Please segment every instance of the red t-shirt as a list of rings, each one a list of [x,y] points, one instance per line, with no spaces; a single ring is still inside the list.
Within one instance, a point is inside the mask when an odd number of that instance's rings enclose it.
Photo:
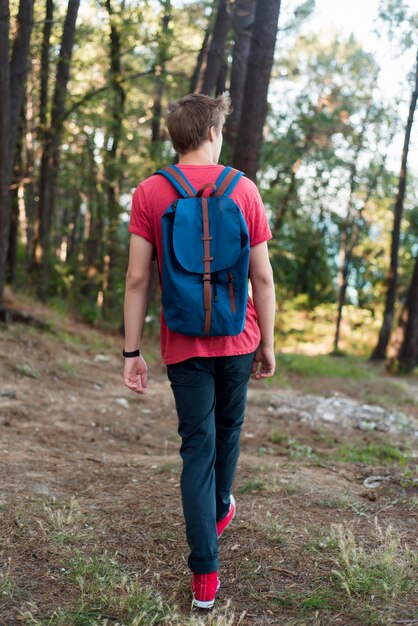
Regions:
[[[165,364],[173,364],[194,357],[209,357],[238,355],[251,353],[259,346],[260,335],[255,308],[249,297],[244,331],[237,336],[192,337],[173,332],[168,328],[161,310],[161,332],[160,336],[162,357]],[[168,207],[179,195],[169,181],[158,175],[153,175],[145,180],[138,186],[133,195],[129,231],[146,239],[154,246],[157,252],[160,281],[162,272],[162,232],[161,217]],[[241,177],[231,195],[242,212],[248,228],[250,239],[250,246],[254,246],[272,238],[265,211],[260,195],[254,183],[246,177]],[[215,165],[178,165],[196,191],[206,183],[214,183],[225,166]]]

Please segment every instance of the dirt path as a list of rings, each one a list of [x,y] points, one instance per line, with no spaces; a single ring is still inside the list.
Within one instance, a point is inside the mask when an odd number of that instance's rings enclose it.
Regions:
[[[71,555],[105,554],[138,575],[141,585],[154,590],[178,609],[181,623],[187,624],[190,607],[189,576],[179,493],[178,437],[173,399],[161,365],[151,367],[149,395],[140,399],[121,385],[120,338],[95,332],[78,322],[53,321],[54,335],[18,325],[0,331],[0,466],[1,590],[0,624],[119,624],[117,613],[81,622],[73,618],[51,621],[54,611],[69,609],[80,597],[80,589],[71,577]],[[238,517],[224,538],[220,549],[222,586],[217,604],[223,614],[212,623],[271,624],[412,624],[417,617],[416,600],[412,587],[377,606],[374,618],[372,593],[354,601],[333,578],[332,570],[340,569],[335,524],[354,531],[356,541],[373,555],[383,548],[375,531],[375,518],[383,530],[391,523],[402,543],[416,549],[418,502],[413,460],[399,463],[382,455],[382,462],[336,462],[337,450],[384,450],[391,424],[377,421],[373,431],[360,428],[362,405],[354,403],[353,416],[344,422],[334,416],[348,410],[349,397],[339,396],[345,403],[339,406],[325,392],[321,401],[328,399],[328,419],[318,408],[319,399],[294,390],[272,389],[251,384],[246,422],[242,437],[242,452],[235,489],[238,500]],[[416,452],[414,430],[418,429],[413,409],[403,430],[391,435],[398,451]],[[385,477],[376,489],[365,488],[363,479],[375,474]]]

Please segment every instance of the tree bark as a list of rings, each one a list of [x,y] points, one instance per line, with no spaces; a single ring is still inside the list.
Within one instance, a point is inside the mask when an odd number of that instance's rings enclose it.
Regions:
[[[204,62],[207,57],[208,46],[211,33],[211,27],[209,23],[205,33],[201,48],[199,52],[196,64],[190,83],[190,93],[200,92],[201,86],[199,88],[199,83],[201,72]]]
[[[37,290],[38,296],[42,301],[46,301],[48,284],[50,256],[50,233],[55,205],[56,181],[58,176],[60,156],[60,150],[64,121],[65,108],[72,53],[75,39],[76,23],[80,0],[69,0],[65,19],[57,68],[55,88],[53,97],[50,126],[44,131],[39,190],[38,219],[38,230],[36,240],[34,265],[37,272]]]
[[[30,40],[33,23],[33,0],[21,0],[19,6],[19,10],[17,18],[17,29],[13,47],[10,69],[10,104],[11,106],[9,148],[10,154],[10,168],[12,171],[14,160],[14,155],[18,130],[24,98],[25,89],[28,64],[28,56]],[[10,178],[13,172],[10,171]]]
[[[22,107],[20,121],[15,149],[15,159],[11,184],[11,213],[9,239],[7,257],[7,273],[6,282],[14,286],[16,278],[19,227],[19,190],[24,187],[23,178],[23,165],[22,161],[23,145],[23,137],[25,122],[25,107]]]
[[[35,197],[35,189],[34,176],[35,166],[34,123],[34,110],[32,72],[30,71],[28,77],[28,84],[26,96],[25,110],[24,147],[24,177],[26,181],[24,192],[25,221],[23,227],[26,237],[26,244],[25,265],[30,279],[30,273],[32,265],[34,250],[34,227],[36,214]]]
[[[385,358],[393,323],[398,277],[398,256],[400,237],[400,230],[406,185],[407,163],[411,132],[418,95],[418,52],[416,58],[415,86],[411,98],[403,145],[397,195],[394,210],[394,220],[392,236],[389,272],[386,281],[387,287],[383,320],[377,344],[371,356],[371,360],[381,360]]]
[[[212,95],[215,90],[221,70],[227,43],[228,34],[231,23],[231,0],[218,0],[218,8],[211,41],[207,57],[207,61],[201,91],[202,94]]]
[[[49,75],[50,45],[50,41],[53,19],[53,11],[54,7],[53,0],[46,0],[45,20],[44,25],[42,42],[41,55],[40,80],[40,101],[39,120],[40,130],[45,131],[47,124],[48,89]]]
[[[352,216],[354,205],[354,194],[358,185],[357,180],[358,164],[360,155],[363,148],[363,142],[369,119],[371,108],[368,105],[361,129],[358,135],[353,158],[350,167],[349,195],[347,203],[346,213],[341,234],[340,249],[339,254],[340,262],[338,272],[338,286],[339,290],[337,303],[338,307],[333,350],[334,354],[338,354],[339,350],[340,329],[341,325],[343,308],[345,304],[345,300],[348,283],[348,278],[354,245],[354,241],[350,241],[353,237],[353,231],[355,227],[352,222]]]
[[[232,23],[234,35],[234,44],[233,51],[229,93],[231,98],[232,110],[226,121],[226,126],[225,139],[231,148],[233,148],[237,134],[242,110],[242,102],[244,93],[247,65],[251,43],[251,31],[254,21],[256,0],[237,0],[235,3],[232,18]]]
[[[6,268],[10,229],[10,203],[9,186],[11,181],[14,161],[14,155],[20,117],[23,103],[27,69],[29,45],[33,21],[33,0],[21,0],[17,17],[17,27],[9,66],[9,3],[3,0],[0,4],[0,94],[0,158],[1,164],[0,205],[0,309],[3,308],[3,295],[6,276]]]
[[[250,178],[255,181],[259,164],[263,134],[263,128],[267,112],[267,98],[276,42],[280,7],[281,0],[257,0],[255,19],[252,31],[250,51],[248,61],[241,118],[234,151],[233,162],[234,167],[243,171]]]
[[[101,198],[102,192],[98,189],[97,170],[97,165],[94,154],[95,144],[95,135],[86,137],[86,146],[84,151],[85,167],[88,173],[87,180],[87,198],[89,218],[89,226],[84,251],[85,270],[83,273],[83,281],[81,291],[82,296],[87,300],[88,304],[92,306],[96,304],[100,285],[99,282],[102,253],[102,246],[103,224],[101,206]]]
[[[123,113],[126,95],[120,80],[121,74],[121,51],[120,34],[113,19],[113,8],[111,0],[106,0],[106,6],[109,16],[111,28],[110,37],[110,80],[112,85],[113,99],[111,107],[111,122],[109,132],[111,139],[111,147],[108,151],[105,158],[105,166],[108,218],[108,246],[107,253],[108,259],[107,276],[105,276],[105,284],[103,306],[103,317],[110,319],[117,303],[116,296],[116,278],[115,273],[118,250],[117,241],[117,235],[119,211],[119,196],[120,192],[117,169],[117,154],[122,132]]]
[[[160,134],[162,107],[162,100],[164,92],[164,83],[166,68],[166,64],[168,59],[169,37],[169,26],[171,19],[171,0],[164,0],[163,5],[163,11],[161,31],[157,57],[154,68],[154,85],[153,108],[153,113],[151,127],[152,133],[151,138],[152,144],[160,142]]]
[[[228,64],[226,59],[224,59],[221,66],[218,76],[217,81],[215,93],[215,97],[216,97],[222,94],[226,91],[226,85],[228,73]]]
[[[295,195],[297,188],[297,183],[296,174],[300,163],[296,162],[293,165],[292,170],[290,176],[290,181],[288,185],[284,196],[279,206],[275,217],[273,230],[274,230],[275,235],[278,234],[282,227],[284,220],[289,208],[291,201]]]
[[[404,372],[409,372],[413,370],[417,364],[418,358],[418,255],[415,262],[413,275],[409,289],[405,307],[406,311],[406,322],[404,330],[403,341],[398,355],[399,365],[399,369]]]
[[[11,118],[10,103],[10,77],[9,54],[9,28],[10,20],[8,0],[0,0],[0,313],[4,308],[4,288],[6,277],[6,267],[7,251],[10,223],[10,200],[9,187],[10,177],[9,173],[10,167],[10,122]]]

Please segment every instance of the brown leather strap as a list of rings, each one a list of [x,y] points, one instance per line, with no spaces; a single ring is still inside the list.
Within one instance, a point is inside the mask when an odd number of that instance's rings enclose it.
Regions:
[[[182,188],[188,195],[190,197],[195,197],[195,194],[193,190],[188,183],[176,170],[176,169],[171,166],[167,166],[165,169],[169,172],[171,176],[173,176]]]
[[[202,197],[202,211],[203,229],[204,255],[203,261],[204,265],[203,283],[204,289],[204,306],[205,312],[204,333],[208,334],[210,330],[211,320],[212,294],[211,283],[211,269],[210,264],[213,259],[210,254],[210,240],[212,239],[210,235],[209,225],[208,200],[206,197]]]
[[[222,182],[217,191],[215,195],[218,196],[222,196],[235,176],[238,172],[238,170],[232,168],[228,173],[224,180]]]
[[[202,197],[204,192],[207,188],[211,188],[212,189],[212,193],[209,195],[215,195],[216,189],[216,185],[213,183],[206,183],[204,186],[199,189],[196,195],[198,196],[196,197]]]

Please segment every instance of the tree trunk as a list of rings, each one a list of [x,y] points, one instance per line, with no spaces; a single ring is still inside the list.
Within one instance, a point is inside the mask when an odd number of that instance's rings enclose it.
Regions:
[[[231,0],[218,0],[218,8],[211,41],[207,57],[207,62],[204,75],[201,93],[209,95],[213,95],[217,84],[223,61],[231,22]]]
[[[21,111],[23,103],[27,69],[29,44],[33,21],[33,0],[21,0],[17,17],[17,27],[9,66],[9,1],[1,0],[0,5],[0,136],[0,247],[0,309],[3,309],[3,296],[6,277],[6,268],[10,228],[10,200],[9,187],[12,175],[15,147]]]
[[[285,194],[279,206],[275,217],[273,229],[276,236],[278,234],[282,227],[285,216],[288,211],[289,205],[295,194],[297,188],[297,184],[296,175],[298,168],[299,164],[297,162],[293,164],[289,183]]]
[[[359,135],[358,134],[352,162],[350,166],[350,179],[349,184],[350,188],[345,217],[341,234],[340,251],[339,255],[340,261],[338,272],[338,286],[339,290],[338,297],[338,309],[333,350],[334,354],[338,354],[339,350],[340,327],[341,325],[343,308],[345,304],[345,298],[348,285],[348,278],[354,245],[353,236],[353,231],[355,227],[352,222],[352,216],[354,205],[354,194],[358,184],[357,180],[358,164],[360,155],[363,148],[363,142],[368,123],[371,109],[368,105]]]
[[[226,59],[224,59],[221,66],[218,76],[215,93],[216,97],[222,94],[226,91],[226,85],[228,73],[228,64]]]
[[[341,327],[342,315],[348,283],[349,264],[351,257],[351,252],[348,244],[349,232],[351,217],[351,210],[353,198],[352,196],[354,188],[353,185],[356,172],[356,166],[352,170],[350,186],[351,186],[350,197],[348,202],[347,213],[342,229],[339,254],[338,283],[337,317],[334,340],[333,353],[338,354],[339,350],[340,328]]]
[[[87,135],[85,148],[83,151],[83,167],[87,174],[86,181],[86,197],[88,216],[88,228],[86,234],[86,239],[83,252],[84,264],[82,275],[81,295],[88,303],[91,307],[96,304],[100,285],[99,281],[101,265],[100,261],[101,257],[103,226],[100,209],[101,195],[101,190],[98,189],[97,169],[97,165],[94,152],[95,148],[95,137],[93,133],[92,137]]]
[[[38,142],[42,146],[47,128],[48,95],[50,60],[50,41],[53,22],[53,18],[54,4],[53,0],[46,0],[45,17],[42,37],[40,71],[40,93],[39,116],[39,124],[37,128]],[[36,247],[39,243],[39,219],[36,215],[35,198],[36,194],[35,189],[35,182],[32,182],[27,190],[26,207],[27,207],[28,225],[27,256],[26,254],[28,272],[32,280],[36,274],[36,257]],[[32,122],[32,128],[28,130],[26,143],[27,147],[27,161],[33,177],[34,169],[34,149],[32,132],[33,124]],[[33,105],[31,102],[31,112],[30,123],[33,119]]]
[[[406,324],[405,326],[403,340],[398,356],[400,371],[409,372],[413,370],[417,364],[418,358],[418,255],[415,262],[414,271],[409,289],[405,307],[407,314]]]
[[[19,199],[20,189],[24,187],[23,178],[23,165],[22,161],[23,143],[23,137],[25,122],[25,107],[22,107],[20,121],[16,143],[15,152],[15,161],[14,165],[11,189],[11,214],[9,238],[7,257],[7,275],[6,282],[14,286],[16,279],[17,253],[18,249],[19,219]]]
[[[251,42],[251,30],[254,22],[255,8],[256,5],[255,0],[236,0],[234,7],[232,21],[234,36],[234,42],[229,93],[231,98],[232,110],[226,121],[226,130],[225,139],[230,147],[233,148],[238,131],[241,114],[248,60]]]
[[[13,287],[16,281],[17,255],[18,241],[19,206],[19,199],[18,195],[19,191],[19,187],[16,185],[11,192],[11,213],[10,220],[9,241],[6,264],[7,265],[6,274],[6,282]]]
[[[196,64],[190,83],[190,93],[200,92],[201,87],[199,85],[199,81],[201,72],[204,62],[207,57],[208,46],[211,33],[211,28],[209,24],[205,32],[204,38],[202,44],[197,60]]]
[[[168,59],[169,39],[169,24],[171,20],[171,0],[164,0],[163,5],[163,12],[161,33],[159,39],[159,45],[157,57],[154,68],[154,85],[153,108],[153,113],[151,126],[152,134],[151,138],[152,144],[160,142],[160,132],[162,112],[162,100],[164,92],[164,84],[166,68],[166,63]]]
[[[48,89],[49,75],[50,43],[53,19],[53,11],[54,7],[53,0],[46,0],[46,4],[45,19],[43,33],[41,53],[40,80],[40,99],[39,124],[41,132],[45,131],[47,124]]]
[[[126,96],[120,80],[121,74],[121,53],[120,34],[115,24],[111,0],[106,0],[106,6],[109,16],[111,28],[110,37],[110,76],[113,99],[111,107],[111,122],[109,133],[111,140],[111,147],[105,158],[105,170],[108,211],[108,244],[107,255],[108,259],[107,274],[105,278],[105,284],[103,306],[103,317],[110,319],[117,303],[116,294],[116,265],[118,252],[117,235],[119,212],[119,196],[120,192],[117,168],[117,154],[122,132],[123,113]]]
[[[281,0],[257,0],[255,19],[252,31],[250,52],[248,62],[240,124],[235,146],[233,160],[234,167],[243,171],[250,178],[255,181],[259,164],[263,134],[263,128],[267,112],[267,98],[276,42],[280,7]]]
[[[19,6],[19,10],[17,18],[17,29],[13,47],[10,69],[10,103],[11,107],[9,147],[10,155],[10,168],[13,169],[15,147],[24,99],[26,80],[28,65],[28,56],[30,40],[33,23],[33,0],[21,0]],[[10,179],[13,172],[10,170]]]
[[[398,273],[398,256],[400,237],[400,229],[406,185],[407,163],[411,132],[418,95],[418,52],[416,58],[415,86],[411,98],[408,117],[405,132],[404,142],[402,151],[401,166],[398,185],[398,190],[394,210],[394,222],[392,236],[389,273],[387,279],[387,288],[383,320],[379,335],[378,342],[371,356],[371,360],[383,360],[386,356],[387,345],[389,341],[393,323],[397,285]]]
[[[50,232],[54,214],[56,187],[56,181],[58,176],[60,156],[60,150],[64,121],[67,87],[70,74],[70,66],[76,31],[76,23],[80,0],[69,0],[63,31],[59,58],[57,67],[56,80],[51,113],[51,123],[44,133],[39,190],[38,219],[38,230],[36,243],[34,264],[37,271],[37,288],[38,296],[42,301],[46,301],[49,272],[50,252]]]
[[[35,159],[34,130],[34,112],[33,91],[32,72],[29,72],[28,79],[28,86],[26,95],[25,114],[25,121],[24,156],[24,177],[26,181],[24,192],[25,220],[21,225],[26,241],[26,245],[25,266],[30,278],[34,249],[34,228],[36,212],[35,201],[35,186],[34,181]]]
[[[0,313],[4,308],[4,288],[6,276],[6,267],[7,251],[10,223],[10,203],[9,184],[10,178],[9,174],[10,164],[10,120],[11,116],[10,107],[10,79],[9,56],[9,4],[8,0],[0,0]]]
[[[78,260],[78,254],[80,246],[83,242],[83,225],[81,224],[82,218],[80,211],[80,200],[79,191],[75,189],[72,195],[72,201],[70,206],[66,208],[66,215],[64,216],[61,240],[63,236],[66,238],[67,252],[66,259],[75,269],[77,272]]]

